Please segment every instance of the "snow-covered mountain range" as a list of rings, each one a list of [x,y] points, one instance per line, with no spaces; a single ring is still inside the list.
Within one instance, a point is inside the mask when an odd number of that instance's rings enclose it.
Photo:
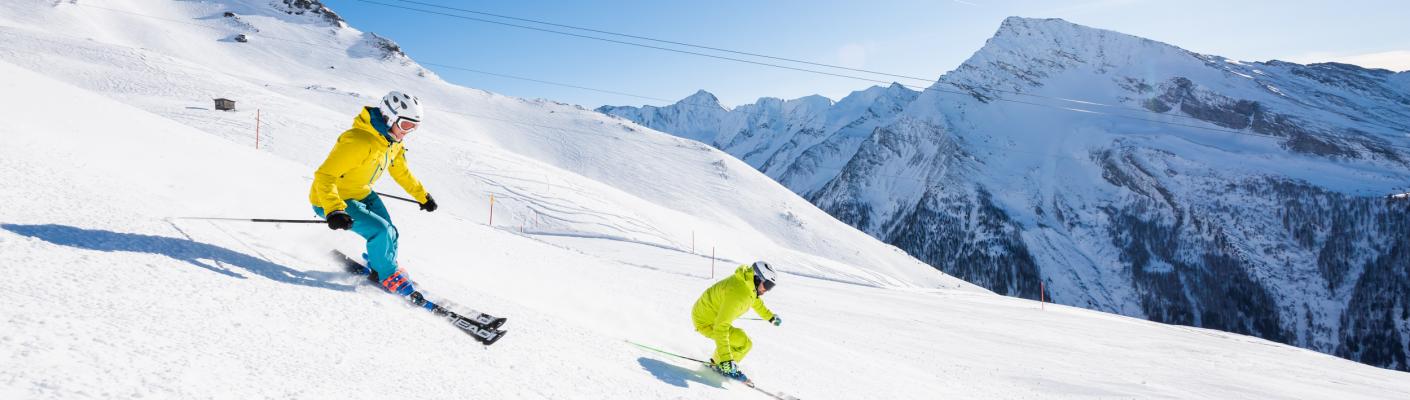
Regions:
[[[608,114],[620,116],[665,132],[710,144],[738,157],[803,196],[808,198],[834,177],[870,136],[874,129],[895,119],[907,104],[915,100],[919,93],[897,84],[886,87],[874,87],[853,93],[834,104],[830,99],[817,95],[790,100],[764,98],[755,103],[726,110],[713,95],[702,90],[668,107],[602,107],[597,110]]]
[[[979,52],[920,93],[895,85],[856,92],[835,103],[815,95],[794,100],[762,99],[756,104],[724,109],[705,91],[666,107],[601,107],[599,111],[713,145],[754,166],[838,218],[945,271],[1002,294],[1037,299],[1043,289],[1056,302],[1164,322],[1249,334],[1397,370],[1410,370],[1410,210],[1380,197],[1410,182],[1410,74],[1331,63],[1243,62],[1196,53],[1155,41],[1057,20],[1008,18]]]

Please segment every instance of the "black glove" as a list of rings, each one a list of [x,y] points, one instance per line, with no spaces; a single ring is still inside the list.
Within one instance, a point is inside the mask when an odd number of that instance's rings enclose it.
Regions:
[[[341,209],[328,214],[326,220],[330,229],[337,230],[341,229],[346,230],[351,228],[353,221],[352,217]]]
[[[424,211],[430,212],[434,212],[438,208],[437,204],[428,192],[426,196],[426,202],[420,204],[420,209]]]
[[[780,326],[782,321],[780,317],[776,315],[775,315],[767,322],[769,322],[776,326]]]

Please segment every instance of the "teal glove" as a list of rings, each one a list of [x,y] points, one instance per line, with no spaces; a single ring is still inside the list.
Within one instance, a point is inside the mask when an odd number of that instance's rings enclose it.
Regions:
[[[768,321],[772,323],[772,324],[776,326],[780,326],[782,322],[781,318],[776,315]]]

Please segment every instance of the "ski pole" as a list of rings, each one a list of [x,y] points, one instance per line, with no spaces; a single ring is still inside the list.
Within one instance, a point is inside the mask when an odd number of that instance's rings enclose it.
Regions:
[[[173,217],[173,219],[206,220],[231,221],[253,222],[264,223],[306,223],[311,224],[315,223],[322,224],[327,223],[327,221],[313,219],[309,220],[295,219],[275,219],[253,218],[232,218],[210,217]]]
[[[379,192],[374,192],[381,196],[383,196],[412,203],[417,204],[421,204],[420,202],[413,199]]]
[[[652,351],[688,360],[697,362],[708,365],[709,363],[705,361],[690,357],[684,356],[638,343],[634,342],[630,340],[623,340],[626,342],[633,345]]]

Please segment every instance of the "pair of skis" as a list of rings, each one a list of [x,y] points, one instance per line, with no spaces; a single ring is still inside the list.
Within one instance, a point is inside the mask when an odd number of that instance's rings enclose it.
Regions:
[[[495,343],[505,335],[506,331],[499,328],[508,320],[502,317],[498,317],[457,306],[447,302],[434,302],[429,300],[419,291],[414,291],[409,295],[405,297],[409,302],[434,314],[445,318],[454,326],[470,335],[477,341],[487,346]],[[332,256],[344,265],[346,271],[359,276],[368,276],[371,270],[358,261],[337,250],[332,250]]]
[[[715,370],[709,362],[702,360],[677,354],[628,340],[626,340],[627,343],[646,350],[665,355],[698,363],[714,372]],[[745,380],[740,382],[750,388],[778,400],[801,400],[796,397],[780,392],[773,392],[760,387],[751,380]],[[720,376],[733,380],[732,378],[726,377],[721,374]]]

